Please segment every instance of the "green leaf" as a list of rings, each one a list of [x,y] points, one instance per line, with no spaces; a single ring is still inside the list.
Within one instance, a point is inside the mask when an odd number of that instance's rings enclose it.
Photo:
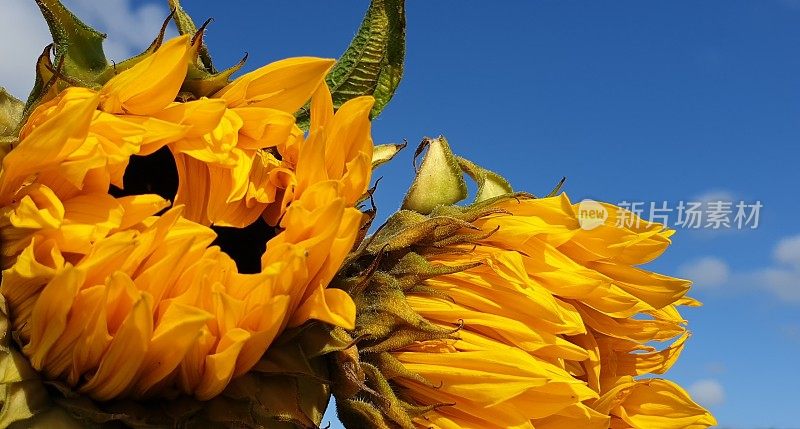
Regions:
[[[83,82],[92,82],[94,78],[108,68],[109,64],[103,51],[102,45],[105,35],[93,29],[84,23],[72,13],[58,0],[35,0],[45,18],[50,29],[55,45],[55,54],[54,63],[58,64],[63,60],[62,74]]]
[[[337,109],[348,100],[361,96],[370,95],[376,99],[370,117],[377,117],[395,93],[402,77],[405,52],[405,36],[406,24],[404,0],[373,0],[356,35],[345,52],[339,59],[325,80],[331,91],[335,109]],[[298,125],[306,129],[309,122],[310,107],[306,106],[296,114]]]

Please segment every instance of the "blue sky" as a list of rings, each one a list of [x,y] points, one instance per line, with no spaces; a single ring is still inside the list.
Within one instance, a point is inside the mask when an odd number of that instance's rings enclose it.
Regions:
[[[686,311],[694,335],[681,359],[668,376],[703,397],[724,428],[798,428],[795,400],[800,397],[795,363],[800,352],[800,207],[797,188],[800,183],[800,54],[800,0],[631,1],[516,0],[503,2],[426,0],[408,2],[408,54],[405,77],[397,95],[373,127],[376,143],[408,141],[413,146],[424,136],[446,135],[456,152],[505,175],[518,190],[546,194],[560,177],[567,176],[566,190],[573,200],[667,202],[672,208],[680,201],[720,199],[761,201],[760,224],[756,230],[715,232],[679,229],[672,247],[651,268],[673,275],[692,275],[698,282],[692,294],[706,304],[702,309]],[[207,38],[218,65],[234,64],[246,51],[250,54],[248,69],[288,56],[307,55],[337,57],[347,45],[361,19],[368,1],[297,1],[184,0],[196,19],[215,17]],[[66,2],[85,12],[94,6],[91,20],[110,33],[114,52],[123,55],[147,43],[167,8],[147,2],[74,0]],[[0,19],[0,79],[22,96],[27,70],[13,64],[31,62],[47,41],[44,27],[36,22],[26,0],[4,0],[11,12]],[[377,201],[383,217],[396,209],[412,177],[411,150],[377,172],[383,179]],[[7,36],[15,27],[31,36],[9,47]]]

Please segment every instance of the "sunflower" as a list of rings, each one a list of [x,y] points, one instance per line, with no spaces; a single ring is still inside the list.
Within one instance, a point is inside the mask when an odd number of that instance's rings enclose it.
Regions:
[[[646,221],[618,207],[599,203],[608,215],[605,223],[582,228],[578,204],[573,204],[565,194],[543,198],[508,193],[510,186],[500,177],[460,158],[457,162],[443,138],[422,143],[431,146],[402,210],[394,215],[358,249],[356,259],[337,285],[352,292],[358,307],[356,329],[350,333],[357,343],[363,376],[350,372],[340,378],[362,388],[334,390],[342,413],[351,424],[376,419],[405,428],[471,428],[484,427],[547,428],[581,427],[596,428],[639,428],[706,427],[716,424],[713,417],[676,384],[657,378],[642,378],[665,373],[677,361],[690,335],[678,307],[701,305],[686,295],[692,283],[639,268],[658,257],[669,245],[673,231],[660,224]],[[450,182],[458,184],[462,168],[476,178],[484,200],[465,207],[448,204],[464,195],[456,188],[433,196],[424,190]],[[613,219],[633,219],[629,223],[617,225]],[[453,198],[444,205],[440,198]]]
[[[509,349],[524,352],[555,379],[572,381],[573,391],[561,397],[549,391],[559,385],[552,381],[529,387],[526,394],[542,396],[509,409],[531,424],[514,423],[514,427],[709,427],[715,420],[676,385],[660,379],[635,380],[631,377],[665,373],[679,357],[689,334],[677,308],[683,304],[698,305],[685,296],[691,283],[635,267],[653,260],[667,248],[672,231],[659,224],[637,219],[630,228],[607,223],[589,231],[580,227],[576,206],[564,194],[555,197],[536,199],[506,199],[488,206],[495,213],[470,222],[474,230],[461,229],[458,234],[485,234],[468,243],[445,246],[426,256],[430,262],[448,267],[478,265],[425,280],[425,293],[410,293],[407,299],[411,307],[425,319],[449,328],[463,324],[455,344],[476,343],[469,339],[482,338],[481,348],[497,353],[495,361],[504,364],[514,355]],[[416,420],[421,428],[441,418],[451,421],[466,413],[476,418],[487,415],[499,422],[504,398],[520,399],[520,393],[491,395],[481,401],[479,395],[464,392],[456,397],[428,395],[428,390],[412,387],[407,394],[420,404],[453,403],[453,408],[443,407]],[[447,392],[452,387],[490,379],[477,371],[468,382],[461,378],[468,374],[447,354],[427,344],[424,360],[438,366],[438,373],[408,362],[406,348],[393,353],[410,371],[443,386],[437,392]],[[517,377],[534,365],[514,365]],[[605,204],[612,220],[621,209]],[[651,343],[673,341],[658,351]],[[491,368],[491,358],[473,369]],[[472,423],[455,427],[476,427]]]
[[[352,329],[356,310],[347,293],[326,287],[353,244],[362,225],[362,213],[354,206],[369,185],[372,149],[369,120],[372,97],[360,97],[345,104],[335,113],[323,80],[333,61],[306,57],[280,61],[240,77],[209,98],[178,102],[189,64],[196,57],[199,44],[185,35],[168,41],[137,64],[119,73],[98,89],[70,87],[34,110],[20,132],[18,145],[5,156],[0,177],[0,234],[3,240],[3,275],[0,291],[8,304],[12,324],[23,352],[37,372],[98,400],[151,397],[178,392],[204,400],[217,396],[233,378],[250,371],[282,330],[315,319]],[[263,217],[279,227],[274,237],[261,243],[263,252],[254,272],[244,273],[236,260],[216,245],[218,226],[246,228]],[[168,152],[173,157],[179,179],[173,204],[161,196],[128,188],[135,165]],[[293,113],[313,96],[312,128],[307,138],[295,124]]]

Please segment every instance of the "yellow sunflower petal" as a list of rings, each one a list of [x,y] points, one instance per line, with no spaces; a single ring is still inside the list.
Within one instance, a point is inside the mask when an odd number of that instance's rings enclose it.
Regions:
[[[289,326],[298,326],[309,320],[319,320],[329,324],[351,330],[355,328],[356,310],[356,306],[352,299],[345,291],[338,289],[326,289],[322,283],[315,290],[295,312],[289,322]]]
[[[229,107],[249,106],[270,108],[293,114],[309,100],[316,89],[323,81],[328,71],[334,64],[334,60],[308,57],[298,57],[275,62],[239,77],[217,93],[213,97],[225,99]]]
[[[236,328],[226,333],[221,339],[217,348],[217,353],[207,356],[205,360],[205,370],[199,385],[194,392],[196,397],[201,400],[206,400],[215,396],[221,392],[228,383],[233,375],[237,359],[242,349],[252,334],[242,329]]]
[[[191,306],[174,303],[161,315],[142,361],[135,385],[134,391],[137,396],[142,395],[172,372],[182,361],[189,348],[200,334],[201,330],[213,316],[209,313]]]
[[[25,137],[21,137],[19,145],[3,158],[3,168],[0,174],[0,203],[4,206],[9,204],[13,195],[29,174],[51,168],[65,159],[71,153],[84,144],[99,98],[97,94],[83,88],[69,88],[59,95],[59,110],[45,122],[34,128]],[[41,111],[37,109],[33,115]]]
[[[257,107],[239,107],[231,109],[243,120],[243,125],[240,131],[238,146],[244,149],[259,149],[273,147],[285,143],[292,133],[295,122],[295,118],[292,114],[276,109]]]
[[[66,328],[68,316],[78,289],[82,281],[83,272],[68,266],[60,274],[53,278],[41,292],[31,315],[31,327],[30,340],[23,350],[30,357],[31,365],[35,368],[40,370],[44,367],[45,361],[50,350],[62,334]]]
[[[185,79],[192,52],[189,35],[184,35],[172,39],[166,42],[153,53],[129,69],[122,72],[107,82],[101,91],[101,109],[110,113],[128,113],[138,115],[152,115],[165,107],[175,99]]]
[[[100,400],[107,400],[122,394],[132,387],[142,362],[146,355],[153,329],[152,310],[152,298],[146,294],[137,294],[129,312],[120,325],[103,356],[102,361],[96,373],[87,380],[80,390],[87,393]],[[112,278],[114,282],[127,283],[129,289],[132,282],[125,274],[116,273]]]
[[[700,429],[716,425],[716,420],[704,409],[692,401],[688,394],[677,385],[669,381],[660,379],[634,380],[630,378],[624,378],[620,383],[607,393],[593,407],[602,412],[610,412],[614,419],[621,423],[637,429],[653,428],[662,429]]]

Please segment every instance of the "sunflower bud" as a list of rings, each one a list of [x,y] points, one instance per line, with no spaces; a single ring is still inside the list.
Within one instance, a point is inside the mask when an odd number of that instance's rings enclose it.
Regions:
[[[463,176],[462,171],[445,138],[441,136],[435,139],[425,138],[414,153],[415,160],[427,147],[427,151],[415,179],[403,201],[402,208],[425,214],[431,213],[437,206],[454,204],[467,197],[467,186]]]

